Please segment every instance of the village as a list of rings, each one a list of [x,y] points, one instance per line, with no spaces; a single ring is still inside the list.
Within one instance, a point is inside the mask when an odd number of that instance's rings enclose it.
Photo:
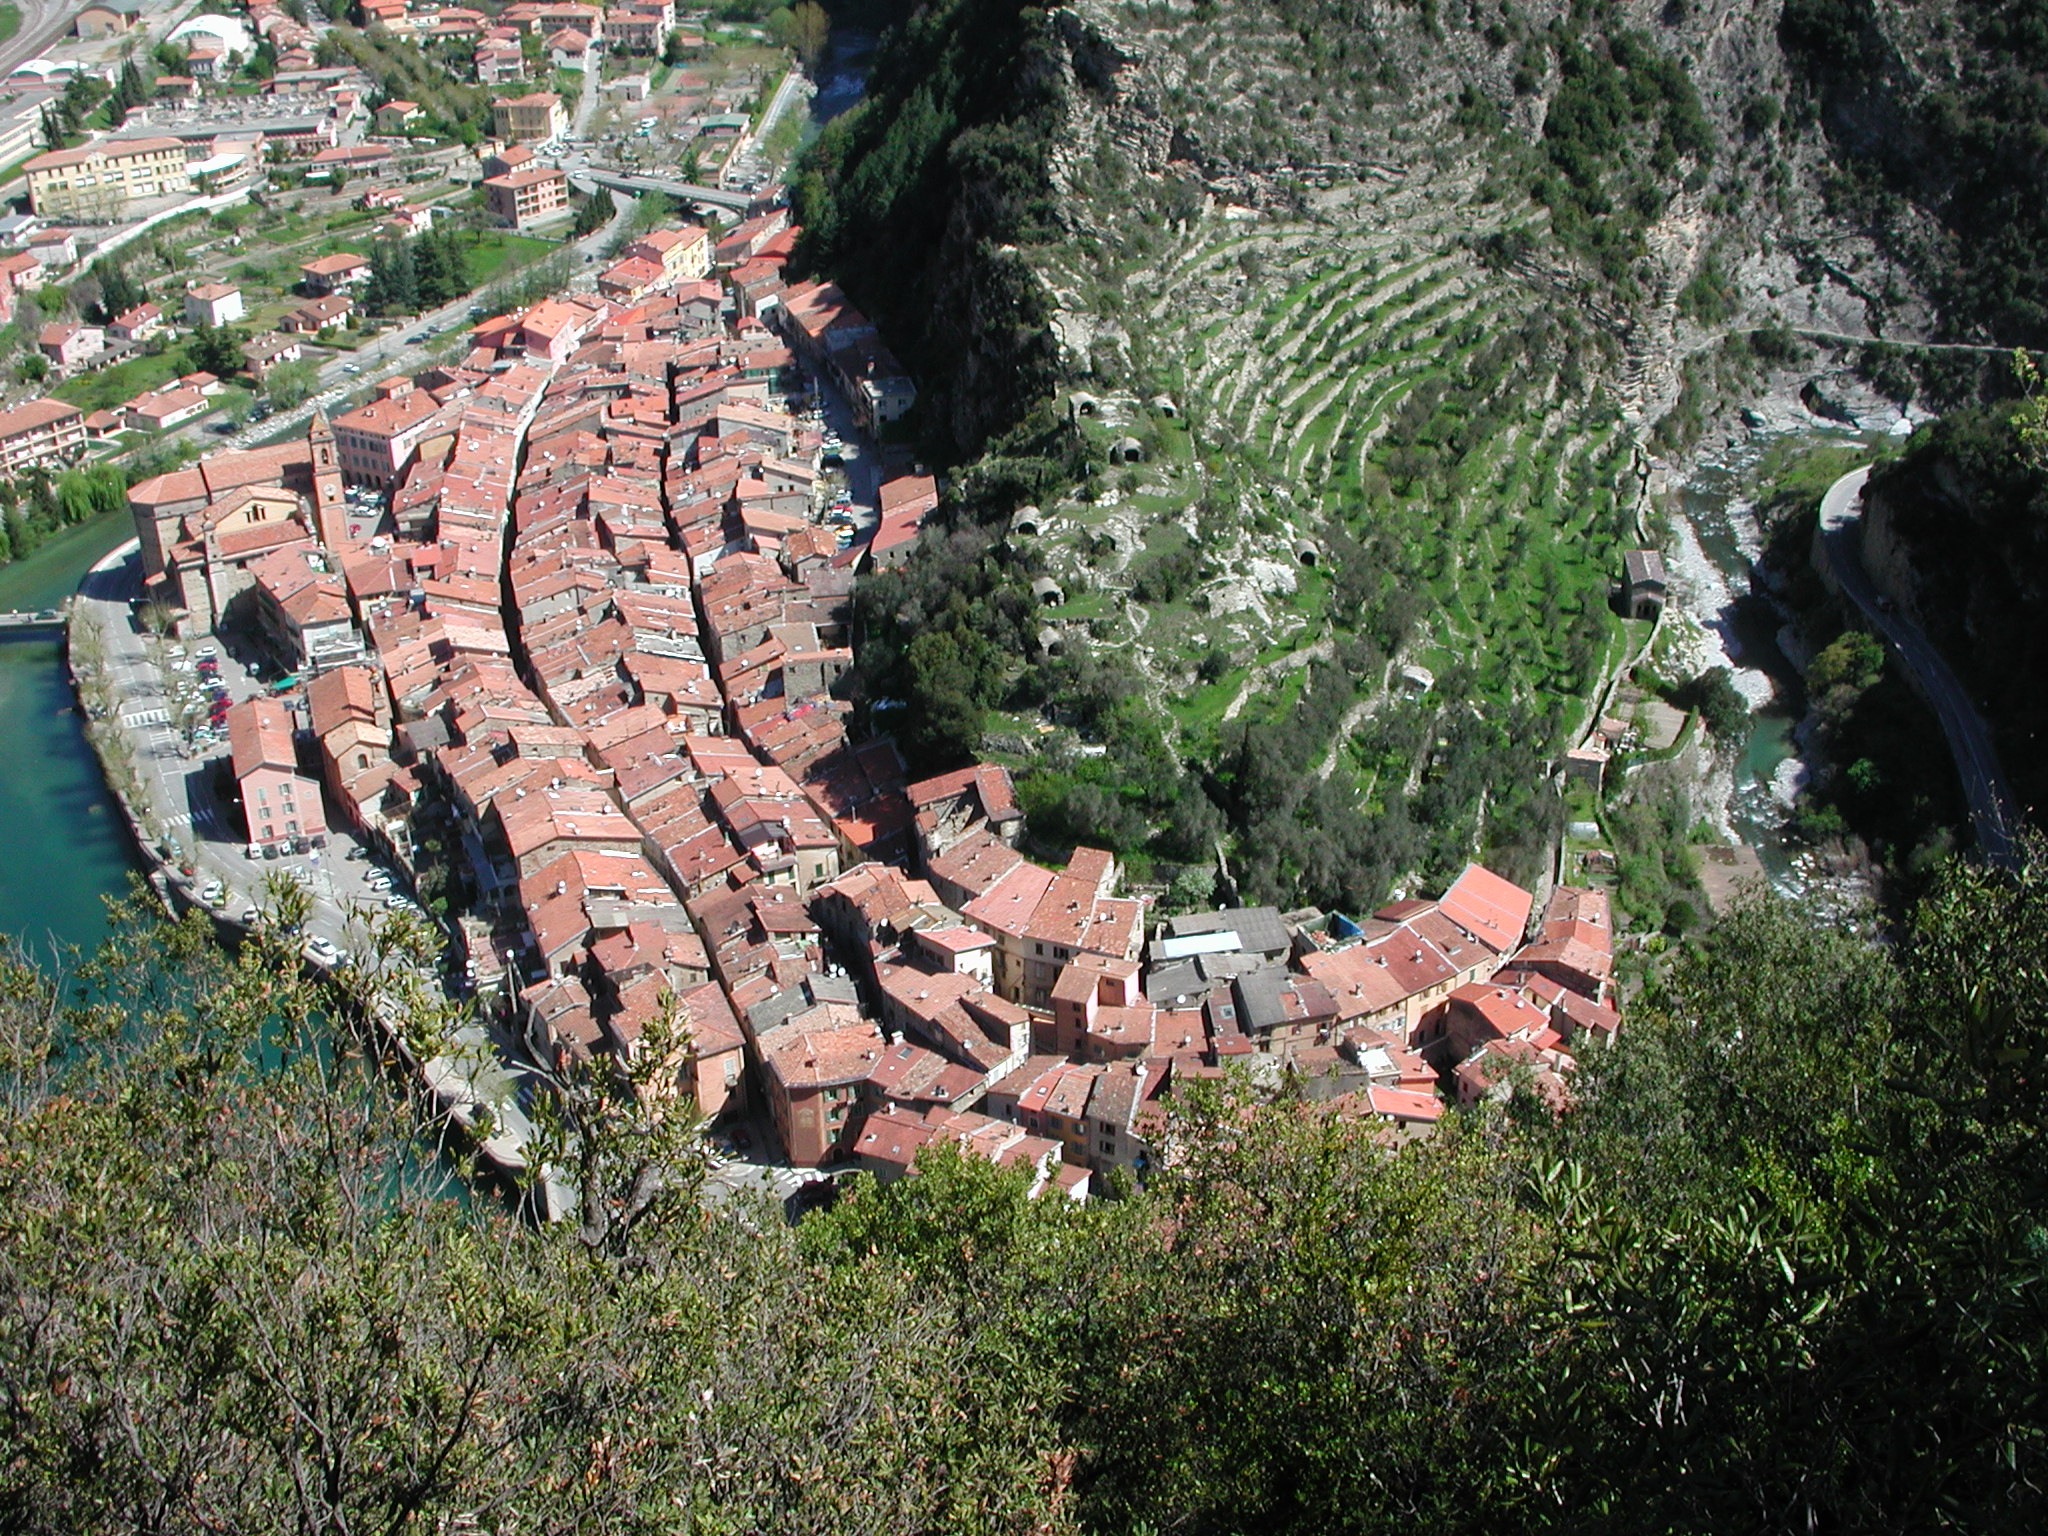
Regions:
[[[221,645],[282,683],[213,705],[238,811],[210,834],[233,848],[254,891],[271,867],[349,841],[401,888],[443,892],[455,990],[473,994],[518,1055],[508,1072],[633,1061],[654,1019],[674,1015],[688,1042],[673,1077],[724,1145],[807,1169],[857,1165],[894,1178],[935,1142],[1030,1167],[1039,1185],[1080,1199],[1162,1156],[1163,1106],[1176,1084],[1237,1069],[1405,1137],[1427,1133],[1449,1105],[1525,1090],[1562,1109],[1576,1053],[1611,1042],[1619,1025],[1605,896],[1562,886],[1544,904],[1476,864],[1436,898],[1400,901],[1363,920],[1264,908],[1153,917],[1105,852],[1079,847],[1056,869],[1017,851],[1023,823],[1008,770],[990,763],[914,782],[889,738],[856,739],[839,682],[852,667],[851,596],[860,571],[901,559],[940,500],[937,482],[908,465],[880,480],[872,508],[855,509],[841,465],[873,459],[916,391],[872,326],[830,283],[784,281],[796,233],[774,206],[724,229],[665,227],[630,245],[593,295],[559,295],[473,326],[459,361],[378,382],[369,401],[274,447],[220,452],[131,488],[145,594],[212,672]],[[307,958],[342,967],[349,954],[316,937]],[[202,894],[227,915],[247,899],[218,885]]]
[[[313,968],[347,975],[392,913],[427,924],[445,952],[433,983],[474,1013],[470,1042],[493,1059],[458,1073],[468,1108],[500,1095],[497,1140],[564,1071],[638,1068],[704,1117],[718,1163],[902,1175],[934,1144],[1028,1169],[1036,1190],[1101,1197],[1171,1154],[1165,1109],[1178,1085],[1227,1075],[1378,1126],[1389,1144],[1430,1133],[1449,1108],[1522,1093],[1561,1113],[1577,1056],[1612,1042],[1621,1022],[1605,894],[1560,883],[1543,900],[1474,863],[1441,893],[1396,901],[1365,918],[1261,907],[1161,914],[1097,848],[1034,862],[1010,770],[993,761],[913,780],[893,740],[858,728],[851,690],[855,582],[908,556],[942,492],[905,443],[917,386],[874,327],[833,284],[792,278],[799,229],[744,156],[751,123],[718,94],[688,97],[677,142],[722,220],[661,219],[670,198],[618,182],[623,232],[543,296],[494,313],[457,292],[394,355],[355,350],[372,257],[432,232],[450,211],[417,186],[448,171],[408,141],[449,127],[430,106],[372,90],[360,67],[319,65],[320,29],[262,5],[180,28],[195,62],[261,39],[274,57],[261,130],[225,126],[215,64],[157,78],[143,127],[28,162],[32,207],[0,269],[1,302],[82,260],[70,221],[157,217],[156,204],[323,176],[377,227],[291,249],[273,287],[245,295],[232,267],[188,270],[181,299],[133,303],[97,325],[53,318],[36,337],[52,377],[67,382],[143,349],[172,324],[232,336],[251,378],[320,356],[330,386],[302,414],[130,485],[137,549],[107,623],[141,702],[120,715],[155,779],[135,817],[177,896],[241,930],[272,922],[280,879],[317,897],[296,939]],[[704,43],[665,6],[508,5],[498,17],[377,0],[363,20],[376,47],[473,48],[493,131],[469,152],[481,216],[515,234],[569,220],[599,76],[595,54],[685,55]],[[199,368],[97,411],[41,396],[0,414],[0,471],[153,440],[214,412],[228,382]],[[556,70],[587,64],[580,107],[531,83],[552,54]],[[606,90],[640,101],[658,78],[611,60]],[[312,109],[308,133],[275,116],[279,93]],[[134,13],[97,7],[79,27],[140,25]],[[687,1042],[649,1074],[644,1041]]]
[[[337,399],[375,366],[426,360],[472,295],[489,309],[514,285],[564,286],[570,273],[536,269],[608,259],[634,230],[574,223],[587,197],[648,171],[744,210],[796,144],[804,77],[758,26],[727,25],[657,0],[603,7],[530,0],[484,11],[379,0],[340,20],[262,0],[232,14],[153,3],[85,6],[60,39],[0,80],[0,163],[20,173],[0,214],[0,403],[0,470],[71,451],[106,459],[153,447],[213,443],[321,394]]]

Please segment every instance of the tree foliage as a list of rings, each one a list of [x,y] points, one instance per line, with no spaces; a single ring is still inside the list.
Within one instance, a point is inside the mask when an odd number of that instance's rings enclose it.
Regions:
[[[944,412],[925,418],[932,451],[948,462],[974,455],[1049,394],[1057,365],[1044,295],[1025,265],[1001,249],[1039,238],[1054,226],[1049,157],[1058,112],[1060,70],[1046,12],[997,0],[948,0],[918,12],[889,33],[876,57],[863,104],[830,123],[804,157],[793,184],[793,208],[805,231],[800,261],[833,274],[900,348],[926,396],[946,402]]]
[[[1401,1531],[2021,1528],[2048,1468],[2040,1383],[2048,1333],[2048,1178],[2038,1156],[2048,1098],[2048,875],[1953,869],[1890,949],[1767,903],[1742,909],[1634,1009],[1619,1044],[1584,1058],[1563,1120],[1516,1096],[1404,1147],[1319,1105],[1222,1083],[1181,1083],[1170,1103],[1169,1156],[1115,1202],[1029,1200],[1023,1172],[939,1154],[886,1190],[856,1176],[835,1208],[792,1229],[762,1205],[700,1205],[687,1135],[647,1140],[646,1111],[584,1083],[566,1094],[600,1206],[627,1212],[652,1156],[671,1194],[639,1219],[530,1228],[487,1199],[457,1201],[402,1092],[351,1025],[350,989],[297,981],[289,939],[268,928],[230,960],[200,918],[175,926],[131,913],[76,1000],[16,961],[0,969],[0,1363],[9,1412],[0,1512],[10,1530],[439,1528],[500,1510],[505,1528],[593,1531]],[[416,995],[410,1038],[432,1050],[453,1017]]]

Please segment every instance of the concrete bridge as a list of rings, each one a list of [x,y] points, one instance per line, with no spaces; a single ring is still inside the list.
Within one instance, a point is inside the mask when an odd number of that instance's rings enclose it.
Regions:
[[[664,177],[634,174],[587,166],[570,174],[570,180],[580,186],[585,182],[638,196],[648,193],[664,193],[685,201],[722,209],[744,216],[760,199],[757,194],[715,188]]]
[[[55,609],[0,611],[0,634],[42,630],[61,630],[67,623],[70,605],[68,601]]]

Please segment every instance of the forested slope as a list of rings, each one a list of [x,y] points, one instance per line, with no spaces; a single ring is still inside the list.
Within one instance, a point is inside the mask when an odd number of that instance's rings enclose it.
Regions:
[[[2048,882],[1954,875],[1892,951],[1762,908],[1730,921],[1579,1077],[1580,1108],[1561,1122],[1485,1108],[1405,1147],[1305,1104],[1177,1095],[1169,1163],[1122,1202],[1030,1201],[1014,1174],[942,1161],[883,1192],[863,1187],[792,1231],[767,1207],[696,1208],[691,1141],[579,1087],[586,1219],[543,1230],[438,1193],[384,1084],[329,1040],[346,1000],[292,981],[290,940],[263,937],[230,961],[200,920],[127,928],[85,980],[106,1002],[83,1010],[19,964],[0,971],[0,1516],[8,1531],[1003,1532],[1643,1531],[2029,1529],[2047,1471],[2048,1187],[2039,1155],[2048,1079]]]
[[[865,697],[905,708],[873,717],[929,768],[993,750],[1015,765],[1040,843],[1095,842],[1190,900],[1221,872],[1250,899],[1369,909],[1398,884],[1443,881],[1475,853],[1520,879],[1538,878],[1561,820],[1545,771],[1585,727],[1590,698],[1637,641],[1607,605],[1622,548],[1641,541],[1637,446],[1679,388],[1669,335],[1732,336],[1728,368],[1755,370],[1786,345],[1711,283],[1714,220],[1755,214],[1740,105],[1706,100],[1689,80],[1683,47],[1772,33],[1725,7],[1674,30],[1634,5],[1460,10],[1237,0],[1191,8],[1088,3],[1051,11],[958,0],[922,8],[896,38],[870,104],[814,156],[799,212],[822,221],[811,255],[924,349],[928,444],[957,467],[947,520],[909,572],[875,577],[863,594],[860,657]],[[950,281],[999,296],[993,304],[932,299],[939,246]],[[1685,822],[1682,805],[1643,814]]]
[[[1055,364],[1042,291],[1009,247],[1050,234],[1055,220],[1047,172],[1051,143],[1062,119],[1062,87],[1046,12],[1002,0],[950,0],[915,10],[890,32],[876,59],[863,103],[826,128],[794,189],[793,206],[806,231],[800,260],[837,278],[890,335],[920,379],[925,399],[924,424],[934,446],[947,459],[978,453],[991,433],[1005,429],[1054,386]]]
[[[1919,435],[1907,455],[1872,478],[1871,546],[1887,554],[1885,581],[1929,633],[1982,705],[1994,731],[2001,764],[2023,811],[2038,821],[2048,799],[2048,621],[2048,476],[2037,442],[2031,450],[2012,430],[2015,402],[1959,410]]]

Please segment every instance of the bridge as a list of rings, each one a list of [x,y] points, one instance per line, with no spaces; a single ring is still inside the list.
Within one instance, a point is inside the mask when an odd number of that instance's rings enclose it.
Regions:
[[[62,629],[67,622],[70,605],[68,601],[55,609],[0,611],[0,633],[7,633],[48,629]]]
[[[667,178],[633,174],[587,166],[570,175],[571,182],[587,181],[636,196],[648,193],[664,193],[679,199],[744,215],[761,199],[755,194],[710,187]]]

